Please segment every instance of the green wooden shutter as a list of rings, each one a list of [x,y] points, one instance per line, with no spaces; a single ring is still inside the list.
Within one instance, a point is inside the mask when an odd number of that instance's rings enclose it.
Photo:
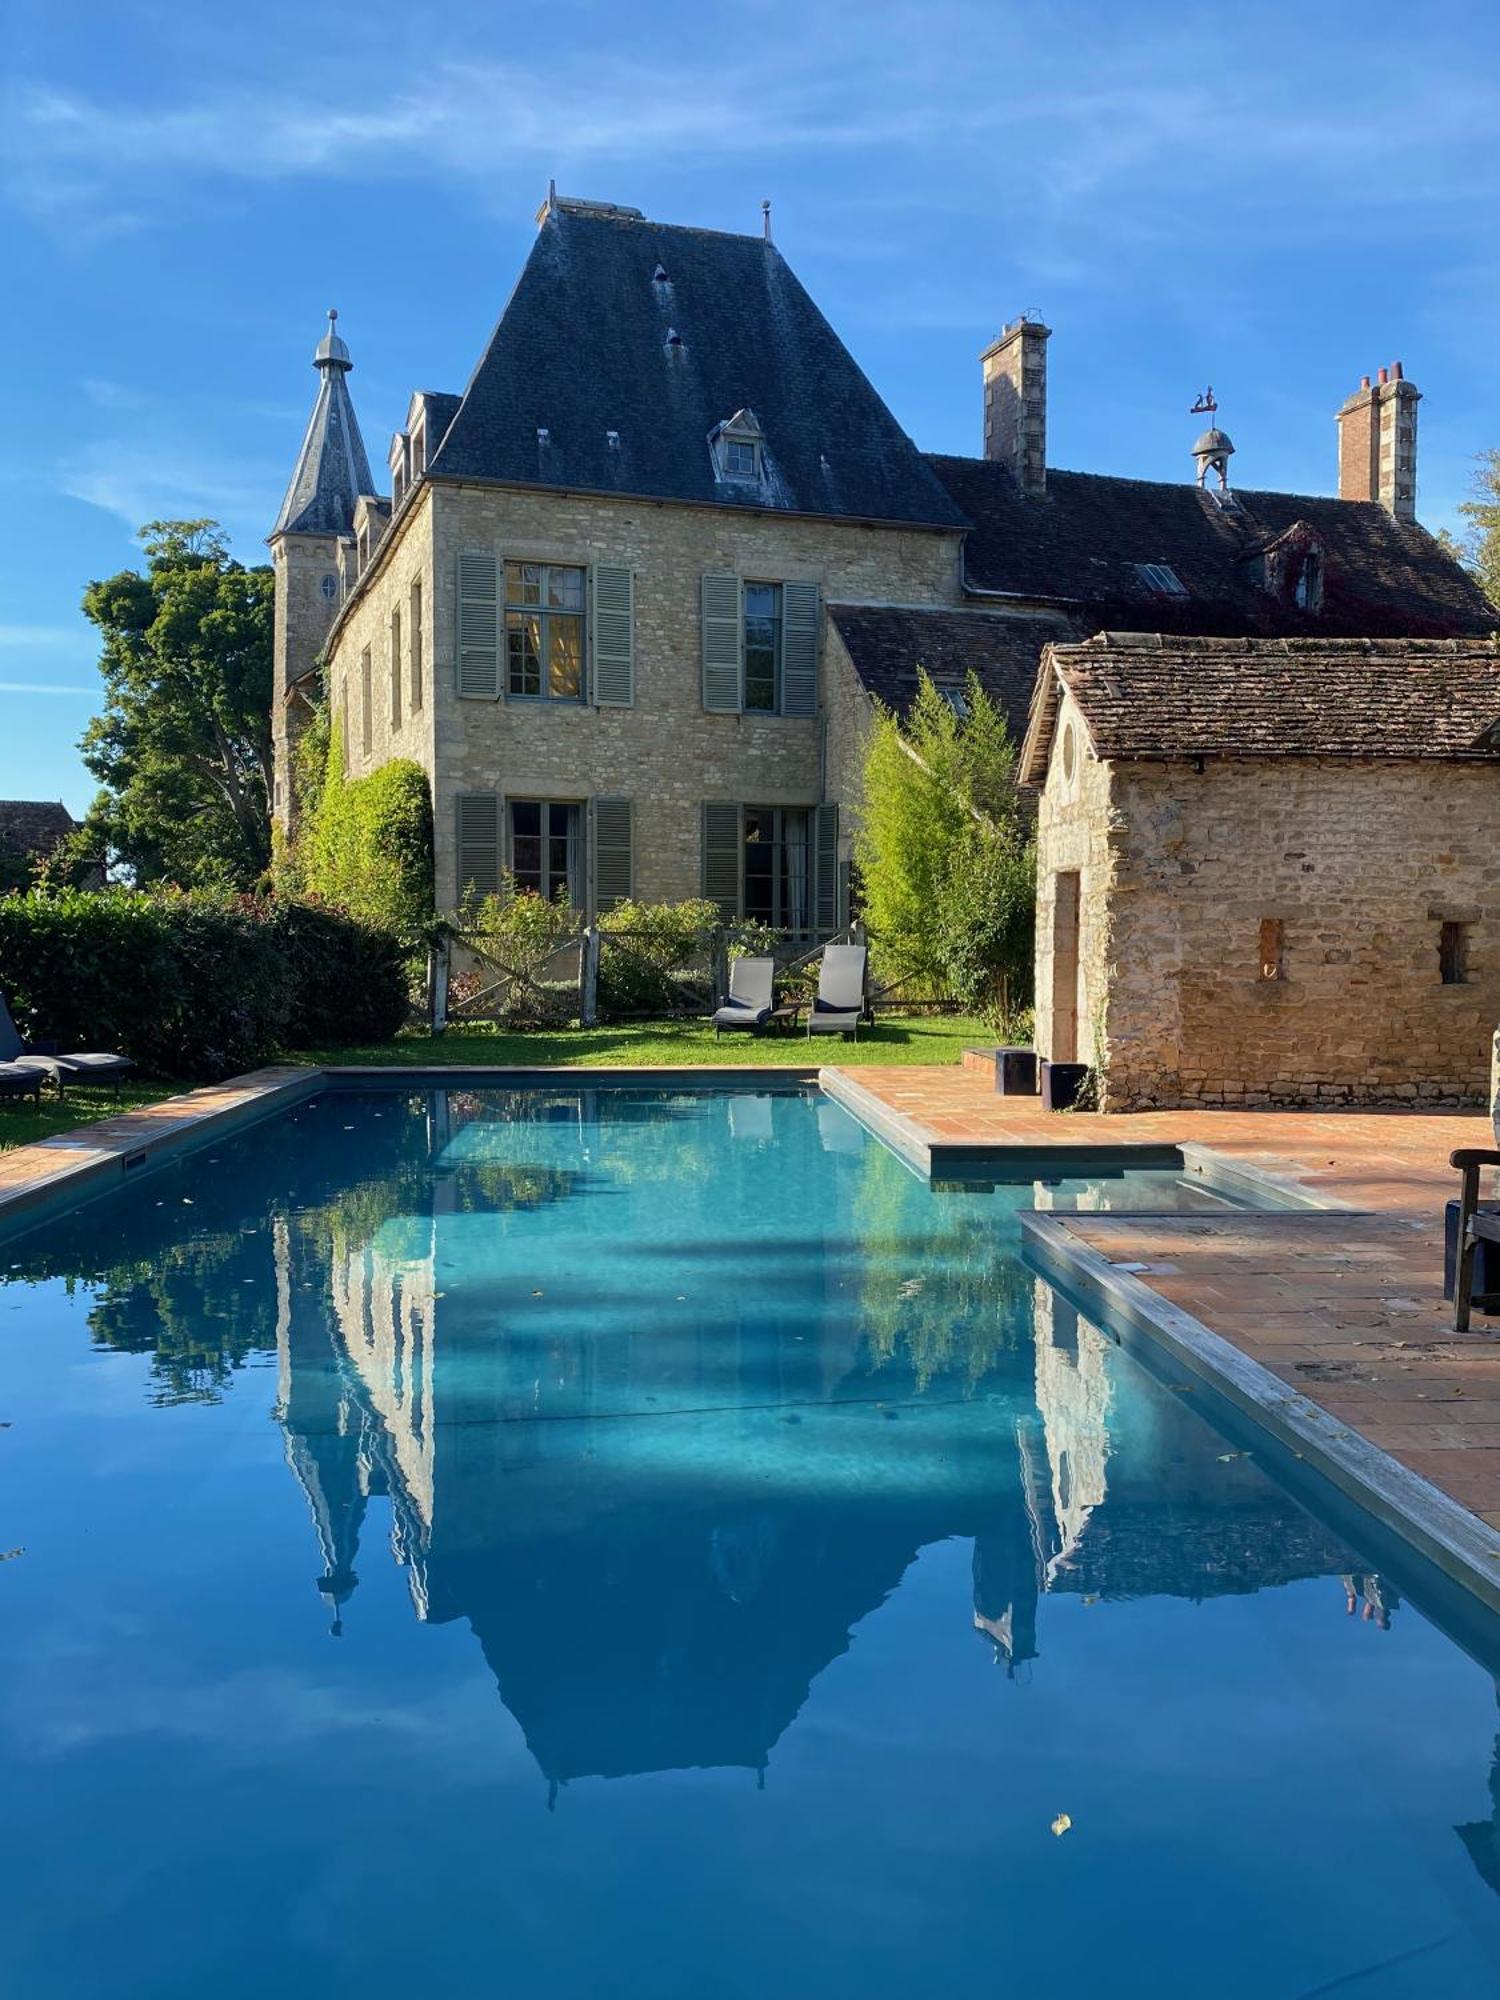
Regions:
[[[741,808],[738,803],[705,801],[703,805],[702,848],[702,890],[704,897],[717,903],[722,917],[729,921],[737,920],[740,914],[742,845]]]
[[[622,798],[598,798],[593,806],[594,856],[593,868],[595,909],[603,912],[630,898],[633,892],[633,829],[631,800]]]
[[[457,794],[456,800],[457,901],[461,904],[470,889],[482,896],[499,893],[502,873],[501,833],[502,813],[500,796],[495,792]]]
[[[465,550],[458,557],[457,626],[457,693],[462,696],[495,700],[501,696],[498,567],[496,556],[490,551]]]
[[[593,700],[597,705],[630,706],[634,703],[633,641],[633,573],[628,567],[595,564],[592,572]]]
[[[787,582],[783,586],[782,672],[782,714],[810,717],[818,711],[818,660],[820,627],[818,586],[801,582]]]
[[[838,843],[839,809],[836,803],[826,803],[816,807],[815,820],[815,924],[819,932],[832,933],[844,928],[840,909]]]
[[[702,626],[702,696],[704,709],[715,712],[738,712],[742,704],[742,657],[743,625],[740,580],[735,574],[705,572],[701,580]]]

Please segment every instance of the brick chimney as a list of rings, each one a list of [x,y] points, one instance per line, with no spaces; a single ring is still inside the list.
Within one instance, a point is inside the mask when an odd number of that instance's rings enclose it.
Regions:
[[[1401,362],[1380,370],[1374,383],[1365,375],[1358,390],[1337,412],[1339,431],[1339,497],[1346,500],[1376,500],[1400,522],[1415,522],[1417,405],[1421,393],[1405,378]]]
[[[1046,491],[1046,346],[1051,329],[1024,315],[1012,322],[981,356],[984,390],[984,458],[1009,465],[1022,491],[1030,497],[1041,497]]]

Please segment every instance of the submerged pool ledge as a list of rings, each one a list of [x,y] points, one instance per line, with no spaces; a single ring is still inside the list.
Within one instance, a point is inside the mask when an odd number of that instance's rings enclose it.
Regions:
[[[1019,1218],[1027,1259],[1062,1292],[1128,1345],[1146,1340],[1219,1395],[1455,1581],[1474,1593],[1492,1611],[1500,1612],[1500,1535],[1464,1505],[1277,1375],[1187,1311],[1163,1297],[1132,1270],[1085,1242],[1064,1216],[1024,1211]],[[1283,1223],[1295,1228],[1298,1218],[1286,1216]]]

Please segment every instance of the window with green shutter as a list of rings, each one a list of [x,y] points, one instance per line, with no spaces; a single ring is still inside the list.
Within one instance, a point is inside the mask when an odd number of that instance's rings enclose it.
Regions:
[[[627,567],[596,563],[591,576],[593,603],[592,631],[593,699],[600,706],[631,706],[634,702],[633,635],[633,572]]]
[[[482,896],[500,893],[502,872],[501,830],[502,824],[501,800],[496,792],[458,794],[456,800],[457,900],[461,904],[470,893]]]
[[[708,573],[701,578],[702,630],[702,698],[706,711],[737,713],[741,706],[743,631],[740,579],[734,574]]]
[[[789,582],[782,586],[781,713],[790,716],[811,716],[817,713],[818,693],[819,590],[815,583]]]
[[[458,558],[457,621],[457,691],[460,696],[497,700],[501,695],[499,633],[499,565],[493,551],[461,551]]]
[[[633,891],[633,829],[631,800],[622,798],[598,798],[593,805],[594,852],[593,873],[595,908],[604,912],[631,898]]]
[[[839,809],[837,803],[824,803],[815,810],[815,840],[816,926],[820,933],[833,933],[844,928],[848,919],[841,907],[842,901],[838,849]]]
[[[729,922],[740,916],[741,881],[741,806],[736,802],[705,801],[702,810],[702,893],[705,898],[718,904],[721,916]]]

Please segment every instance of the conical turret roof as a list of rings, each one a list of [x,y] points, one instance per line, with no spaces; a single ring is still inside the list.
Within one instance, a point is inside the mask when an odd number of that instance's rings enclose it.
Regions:
[[[320,373],[320,387],[295,469],[272,532],[273,536],[287,533],[335,535],[351,533],[355,503],[360,494],[375,492],[368,458],[348,390],[347,377],[353,366],[347,345],[336,331],[337,312],[330,310],[327,330],[315,350],[314,365]]]

